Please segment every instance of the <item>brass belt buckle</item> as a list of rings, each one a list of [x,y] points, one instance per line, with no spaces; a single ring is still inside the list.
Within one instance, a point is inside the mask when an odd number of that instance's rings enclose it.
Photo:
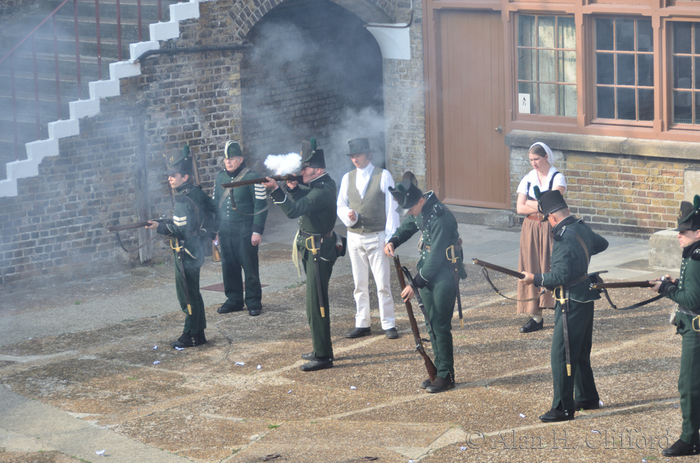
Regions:
[[[691,325],[694,331],[699,332],[700,332],[700,315],[694,317],[691,322]]]

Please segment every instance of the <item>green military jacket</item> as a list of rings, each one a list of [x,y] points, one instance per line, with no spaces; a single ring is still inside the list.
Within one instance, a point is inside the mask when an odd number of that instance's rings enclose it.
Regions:
[[[176,189],[174,197],[175,202],[173,216],[173,223],[159,223],[157,232],[164,235],[179,239],[184,244],[186,249],[193,258],[200,259],[204,258],[204,243],[207,231],[202,228],[204,217],[207,212],[211,213],[218,217],[218,209],[212,200],[199,187],[189,183],[185,183]],[[207,232],[216,232],[216,230],[210,230]]]
[[[559,286],[570,284],[588,273],[590,257],[607,249],[608,243],[606,239],[591,230],[589,226],[580,219],[569,216],[556,225],[552,231],[554,240],[551,261],[551,272],[542,274],[534,274],[534,284],[539,287],[545,287],[551,290]],[[589,302],[600,298],[598,291],[591,288],[591,281],[587,279],[575,285],[569,287],[570,299],[577,302]],[[580,237],[586,249],[585,250],[582,244],[576,236]]]
[[[323,235],[333,231],[335,225],[337,208],[336,201],[337,191],[335,181],[325,172],[324,174],[311,181],[308,185],[300,185],[287,194],[280,188],[276,189],[271,195],[275,203],[279,205],[285,214],[290,218],[298,218],[300,232],[296,244],[298,249],[303,252],[306,248],[306,238],[304,234],[318,234]],[[335,239],[325,238],[321,246],[321,258],[336,260]]]
[[[678,304],[681,312],[690,312],[694,315],[700,314],[700,242],[696,242],[683,249],[683,259],[681,264],[680,273],[677,286],[670,286],[668,290],[664,292],[664,295]]]
[[[397,247],[410,239],[419,229],[422,233],[421,253],[417,268],[422,279],[428,282],[434,277],[443,266],[453,266],[447,256],[447,249],[454,244],[456,249],[459,238],[457,221],[454,216],[437,198],[431,190],[425,194],[426,201],[420,213],[416,217],[409,215],[395,232],[390,241]],[[460,278],[464,279],[467,275],[463,263],[463,257],[461,251],[456,251],[458,262],[457,262]]]
[[[265,209],[267,205],[266,198],[266,188],[261,184],[249,185],[230,189],[229,193],[220,185],[232,182],[246,167],[244,163],[235,171],[231,173],[225,170],[218,174],[215,187],[213,200],[220,209],[221,220],[232,222],[252,222],[252,232],[262,234],[268,213]],[[259,174],[249,171],[238,181],[260,178]],[[234,210],[230,195],[233,195],[233,201],[236,205]]]

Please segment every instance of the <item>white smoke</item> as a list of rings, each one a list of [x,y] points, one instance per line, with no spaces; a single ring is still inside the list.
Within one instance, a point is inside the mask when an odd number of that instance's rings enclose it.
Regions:
[[[301,155],[297,153],[289,153],[285,155],[282,154],[278,155],[268,155],[264,162],[265,166],[276,175],[284,175],[298,173],[301,167]]]

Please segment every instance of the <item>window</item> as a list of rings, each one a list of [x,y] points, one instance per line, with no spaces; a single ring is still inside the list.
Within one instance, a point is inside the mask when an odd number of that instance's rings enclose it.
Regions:
[[[700,124],[700,24],[683,22],[677,22],[672,24],[672,51],[673,59],[672,63],[673,93],[673,122],[679,124]]]
[[[551,116],[577,117],[576,62],[576,42],[575,25],[573,17],[564,16],[518,15],[517,47],[518,57],[518,112]]]
[[[634,121],[652,121],[654,117],[654,83],[653,40],[651,19],[597,18],[595,22],[595,64],[596,114],[598,118],[629,120]]]

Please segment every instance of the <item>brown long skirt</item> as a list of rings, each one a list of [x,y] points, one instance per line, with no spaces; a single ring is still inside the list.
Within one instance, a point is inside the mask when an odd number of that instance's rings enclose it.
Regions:
[[[550,223],[546,222],[540,222],[536,220],[525,219],[521,230],[519,260],[518,268],[520,272],[526,271],[534,274],[549,272],[551,267],[551,254],[553,242]],[[531,315],[539,312],[538,308],[553,308],[555,303],[552,293],[547,291],[538,299],[522,303],[523,300],[534,299],[541,290],[533,285],[526,285],[518,281],[517,286],[517,314],[526,313]]]

